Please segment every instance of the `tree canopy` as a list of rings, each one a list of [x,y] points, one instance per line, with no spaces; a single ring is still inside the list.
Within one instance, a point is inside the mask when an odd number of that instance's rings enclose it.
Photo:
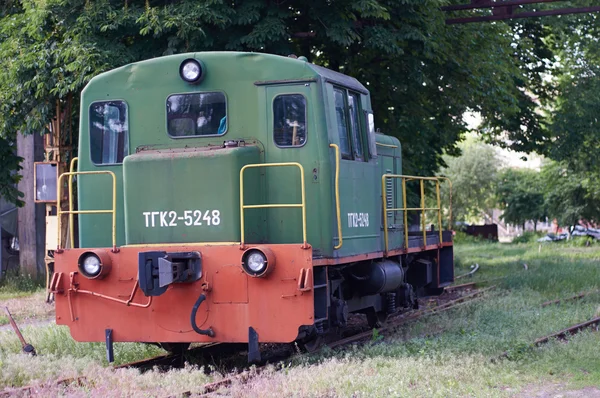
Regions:
[[[471,137],[458,146],[462,153],[459,157],[444,156],[447,166],[441,169],[439,174],[449,178],[452,182],[452,205],[453,219],[462,222],[473,222],[488,221],[492,219],[491,212],[496,206],[496,199],[495,195],[499,169],[501,162],[496,153],[495,148]],[[443,184],[444,198],[449,196],[447,184]]]
[[[258,51],[285,55],[294,54],[307,56],[311,62],[354,76],[366,84],[371,92],[377,128],[402,140],[406,173],[430,176],[443,164],[442,154],[458,154],[457,143],[467,128],[461,115],[468,110],[480,112],[490,128],[521,135],[523,120],[528,121],[528,135],[537,132],[539,125],[532,101],[524,92],[529,76],[537,73],[530,65],[537,43],[532,39],[516,46],[513,29],[507,24],[476,24],[447,27],[438,0],[343,0],[334,2],[289,0],[285,1],[242,0],[236,2],[183,0],[176,2],[161,0],[9,0],[0,7],[0,57],[3,61],[0,77],[0,137],[10,146],[18,132],[25,134],[46,133],[51,120],[57,116],[57,105],[73,102],[73,117],[64,119],[76,126],[78,95],[88,81],[98,73],[135,61],[168,54],[210,50]],[[18,197],[12,184],[19,160],[9,150],[0,162],[0,193],[10,199]]]

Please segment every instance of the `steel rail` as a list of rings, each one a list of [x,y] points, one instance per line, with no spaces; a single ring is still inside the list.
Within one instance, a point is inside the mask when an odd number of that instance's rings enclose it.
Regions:
[[[434,307],[429,309],[420,310],[405,317],[400,318],[396,317],[391,317],[391,319],[397,319],[397,320],[378,329],[379,332],[383,332],[393,330],[409,321],[419,319],[423,317],[452,309],[464,304],[470,303],[478,298],[486,292],[496,287],[494,286],[477,291],[459,298]],[[367,331],[327,344],[330,349],[334,348],[362,340],[370,338],[374,335],[372,330]]]
[[[435,307],[415,312],[397,320],[391,324],[379,329],[380,332],[392,330],[409,321],[418,319],[422,317],[435,314],[469,304],[478,299],[486,292],[494,288],[493,286],[469,294]],[[246,371],[214,382],[204,384],[199,390],[178,392],[167,397],[198,395],[202,396],[216,392],[221,388],[228,387],[235,381],[247,382],[261,373],[267,367],[261,366],[250,371]],[[132,368],[143,370],[151,369],[155,367],[174,366],[174,361],[181,361],[183,355],[171,354],[164,354],[158,356],[112,367],[113,369]],[[247,346],[243,344],[233,344],[211,343],[188,350],[183,353],[193,355],[200,353],[210,356],[213,350],[223,350],[227,351],[240,350]],[[371,338],[374,333],[370,330],[325,345],[331,348],[336,348],[351,343]],[[15,390],[7,390],[0,392],[0,398],[10,397],[17,393],[30,393],[36,390],[36,386],[28,386]],[[53,385],[68,385],[76,382],[80,385],[86,385],[89,380],[85,375],[75,378],[57,380]]]
[[[478,271],[480,267],[478,263],[476,263],[474,268],[469,272],[465,274],[461,275],[458,276],[453,279],[457,280],[455,279],[460,279],[467,276],[471,276],[476,272]]]
[[[577,295],[562,299],[558,299],[549,301],[542,303],[542,307],[544,307],[557,304],[568,301],[573,301],[581,299],[591,294],[596,293],[599,291],[597,290],[593,291],[584,292],[577,294]]]
[[[600,317],[596,317],[588,321],[574,325],[562,330],[552,334],[539,338],[534,341],[533,345],[538,346],[549,342],[550,340],[555,338],[564,340],[568,338],[568,336],[576,334],[585,329],[595,326],[595,329],[598,330],[598,325],[600,325]]]

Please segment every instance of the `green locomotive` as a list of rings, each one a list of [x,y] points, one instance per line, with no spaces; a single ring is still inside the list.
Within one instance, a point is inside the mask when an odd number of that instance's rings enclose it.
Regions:
[[[201,342],[248,342],[255,357],[259,342],[311,341],[333,327],[344,326],[350,313],[365,313],[373,326],[400,308],[414,305],[416,294],[437,294],[453,280],[452,231],[442,231],[439,179],[402,176],[401,148],[398,139],[375,132],[369,91],[356,79],[295,58],[256,53],[208,52],[167,56],[128,65],[96,76],[82,92],[78,168],[60,177],[58,199],[77,175],[77,211],[70,197],[68,208],[59,205],[60,214],[78,215],[78,248],[63,248],[59,241],[51,287],[56,296],[57,323],[69,325],[74,338],[81,341],[124,341],[176,343]],[[420,184],[421,196],[427,180],[437,188],[437,205],[426,209],[423,196],[419,206],[408,207],[405,191],[410,182]],[[436,213],[435,227],[425,231],[425,210]],[[424,216],[415,229],[408,226],[411,213]]]

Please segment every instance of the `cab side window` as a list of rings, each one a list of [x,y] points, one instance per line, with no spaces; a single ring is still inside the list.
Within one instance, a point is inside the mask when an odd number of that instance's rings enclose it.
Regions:
[[[339,89],[334,89],[335,106],[336,120],[337,127],[340,143],[340,150],[343,158],[350,159],[352,158],[352,154],[348,132],[348,126],[346,112],[346,107],[344,98],[345,96],[345,92]]]
[[[307,137],[306,114],[306,100],[304,96],[300,94],[287,94],[283,95],[278,95],[273,102],[273,135],[275,144],[279,147],[298,147],[303,146],[306,142]]]
[[[124,101],[105,101],[93,103],[90,107],[89,113],[90,133],[90,154],[92,162],[96,165],[120,164],[128,153],[128,123],[127,106]]]
[[[362,113],[359,94],[340,88],[334,88],[334,95],[336,119],[337,128],[340,142],[340,149],[342,153],[342,157],[346,159],[367,160],[365,155],[364,146],[364,141],[365,130],[363,126],[364,122],[361,117]]]
[[[355,153],[355,157],[359,159],[363,159],[364,157],[360,116],[360,101],[359,96],[351,92],[348,96],[348,109],[351,123],[350,124],[351,133],[353,140],[354,149]]]

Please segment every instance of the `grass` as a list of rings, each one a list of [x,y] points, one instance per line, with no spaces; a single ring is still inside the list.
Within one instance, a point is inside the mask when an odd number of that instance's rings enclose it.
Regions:
[[[468,273],[471,265],[477,263],[482,268],[470,278],[461,279],[457,283],[480,281],[497,287],[477,302],[412,323],[394,333],[375,333],[372,343],[336,351],[325,350],[317,354],[294,357],[277,372],[273,368],[252,379],[249,384],[234,384],[226,393],[232,396],[295,397],[370,397],[405,396],[428,397],[479,396],[484,397],[531,396],[538,385],[549,389],[553,396],[562,391],[600,385],[600,357],[596,354],[600,341],[600,334],[587,331],[572,337],[568,344],[554,341],[535,349],[530,344],[535,339],[599,315],[600,292],[595,292],[580,300],[544,307],[540,306],[545,301],[572,296],[583,291],[600,290],[600,246],[583,247],[570,242],[509,244],[467,242],[455,247],[456,275]],[[140,376],[135,370],[112,371],[106,363],[103,343],[76,343],[69,337],[68,328],[48,325],[41,327],[25,327],[24,333],[41,355],[34,358],[19,355],[20,345],[10,331],[0,332],[0,386],[15,386],[83,374],[92,376],[95,384],[86,386],[48,387],[44,395],[134,395],[145,396],[168,395],[197,388],[217,376],[206,376],[201,368],[190,367],[166,373],[152,372]],[[162,353],[157,347],[139,344],[115,344],[115,357],[122,363]]]
[[[45,291],[43,285],[29,276],[24,276],[10,273],[4,276],[0,281],[0,326],[10,323],[5,313],[3,307],[8,307],[15,320],[21,321],[31,319],[47,318],[53,314],[53,308],[43,305]]]
[[[44,289],[43,282],[33,279],[28,275],[21,275],[10,273],[4,276],[0,281],[0,301],[9,299],[29,296]]]

